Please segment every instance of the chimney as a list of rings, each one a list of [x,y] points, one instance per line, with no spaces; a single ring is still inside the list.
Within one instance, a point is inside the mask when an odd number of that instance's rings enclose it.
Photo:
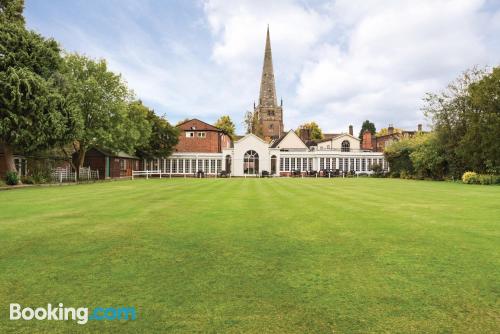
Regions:
[[[389,124],[388,130],[388,134],[391,135],[394,133],[394,128],[392,124]]]
[[[299,131],[299,137],[305,142],[311,139],[311,130],[308,128],[300,128]]]
[[[351,125],[349,125],[349,133],[352,137],[353,135],[353,126]]]
[[[418,132],[422,132],[422,124],[418,124]]]
[[[362,142],[362,149],[365,150],[373,150],[373,144],[372,135],[370,131],[369,130],[365,130],[363,133]]]

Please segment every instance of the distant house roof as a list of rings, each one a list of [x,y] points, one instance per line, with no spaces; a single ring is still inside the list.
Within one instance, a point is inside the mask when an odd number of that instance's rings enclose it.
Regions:
[[[324,140],[328,140],[332,139],[341,135],[342,134],[330,133],[324,133],[323,135],[324,139],[323,137]]]
[[[114,152],[110,150],[100,148],[96,147],[94,147],[92,148],[106,156],[113,157],[124,158],[135,159],[139,159],[138,157],[128,154],[127,153],[122,151]]]

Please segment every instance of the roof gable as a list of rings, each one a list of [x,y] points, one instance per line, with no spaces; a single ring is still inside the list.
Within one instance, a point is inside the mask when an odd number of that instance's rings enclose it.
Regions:
[[[258,140],[267,145],[268,145],[268,143],[259,137],[253,134],[254,133],[249,133],[244,136],[236,141],[235,140],[235,144],[238,143],[240,143],[248,139],[249,138],[253,138]]]
[[[176,127],[180,128],[180,129],[185,131],[194,130],[216,131],[221,131],[221,130],[214,126],[198,119],[190,119],[176,125]]]
[[[307,146],[299,136],[292,130],[290,130],[271,145],[272,148],[286,148],[303,149],[307,149]]]

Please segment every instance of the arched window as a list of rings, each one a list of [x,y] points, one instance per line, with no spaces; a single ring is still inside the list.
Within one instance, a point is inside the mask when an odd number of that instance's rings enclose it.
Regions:
[[[272,155],[271,158],[271,175],[277,174],[276,173],[276,169],[277,159],[276,155]]]
[[[259,157],[256,151],[250,150],[245,153],[244,158],[244,174],[258,174],[259,172]]]
[[[227,173],[231,173],[231,157],[230,155],[226,155],[225,160],[225,170]]]
[[[344,152],[349,152],[350,150],[350,142],[348,140],[344,140],[341,144],[341,151]]]

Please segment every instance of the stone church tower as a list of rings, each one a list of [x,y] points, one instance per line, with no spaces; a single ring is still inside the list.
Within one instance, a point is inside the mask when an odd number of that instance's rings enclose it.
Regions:
[[[260,89],[259,101],[257,106],[254,105],[254,110],[255,124],[256,128],[254,133],[260,137],[267,141],[280,137],[284,132],[283,117],[282,100],[279,106],[277,102],[274,73],[273,68],[271,47],[270,40],[269,28],[268,26],[266,41],[263,68]]]

